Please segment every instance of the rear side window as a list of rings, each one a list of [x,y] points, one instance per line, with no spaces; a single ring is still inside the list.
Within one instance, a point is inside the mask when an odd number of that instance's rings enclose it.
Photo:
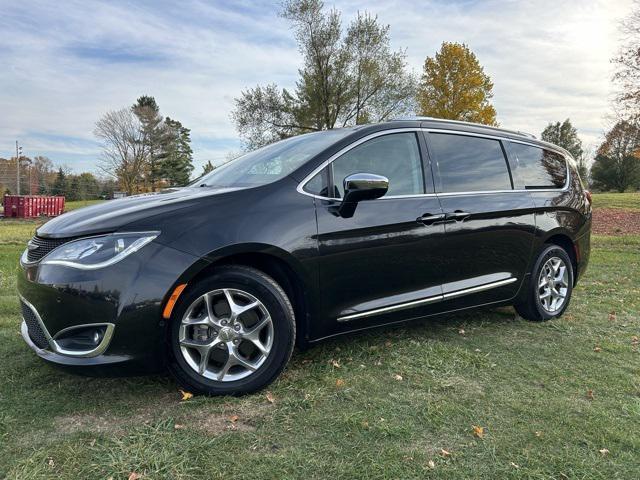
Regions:
[[[343,182],[344,178],[354,173],[371,173],[386,176],[389,181],[389,189],[386,196],[424,194],[424,187],[422,166],[416,134],[412,132],[381,135],[367,141],[353,148],[335,160],[332,164],[335,189],[334,196],[341,199],[344,195]]]
[[[463,192],[505,190],[513,189],[505,156],[499,140],[452,134],[437,134],[431,133],[429,137],[430,152],[434,158],[440,181],[440,191],[448,193],[455,192]]]
[[[511,145],[516,158],[515,165],[515,173],[526,188],[531,189],[554,188],[561,188],[565,185],[567,178],[567,169],[565,157],[557,153],[537,147],[512,142]]]

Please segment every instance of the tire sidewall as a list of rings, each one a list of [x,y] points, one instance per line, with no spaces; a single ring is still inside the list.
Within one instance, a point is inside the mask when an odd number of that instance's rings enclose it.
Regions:
[[[263,276],[253,274],[253,269],[226,268],[197,283],[182,296],[171,316],[168,337],[169,368],[182,384],[192,392],[213,395],[236,395],[255,391],[271,383],[284,368],[292,352],[295,336],[293,312],[287,298]],[[254,296],[264,304],[272,319],[274,331],[274,338],[270,353],[265,361],[257,370],[247,377],[234,381],[224,382],[207,379],[196,372],[187,364],[180,350],[178,335],[182,318],[189,306],[203,294],[220,288],[228,288],[242,290]]]
[[[533,305],[544,321],[562,316],[569,305],[573,289],[574,279],[573,264],[567,252],[561,247],[554,245],[548,245],[541,253],[536,262],[531,281],[531,294],[533,297]],[[561,309],[555,313],[550,313],[543,307],[539,298],[538,289],[538,281],[541,270],[545,263],[552,257],[557,257],[562,259],[568,268],[569,278],[567,290],[567,295],[564,303]]]

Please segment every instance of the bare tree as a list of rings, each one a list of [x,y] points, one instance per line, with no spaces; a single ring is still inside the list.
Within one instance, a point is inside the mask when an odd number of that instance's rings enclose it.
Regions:
[[[129,194],[136,192],[140,181],[143,177],[147,156],[147,148],[142,127],[138,118],[129,107],[118,110],[108,112],[96,123],[94,134],[103,144],[102,160],[100,166],[104,172],[118,179],[123,189]]]
[[[632,10],[628,16],[621,22],[620,29],[624,39],[618,55],[611,60],[616,66],[616,70],[613,78],[620,88],[616,99],[618,108],[622,110],[624,116],[637,115],[640,109],[640,0],[634,0]]]

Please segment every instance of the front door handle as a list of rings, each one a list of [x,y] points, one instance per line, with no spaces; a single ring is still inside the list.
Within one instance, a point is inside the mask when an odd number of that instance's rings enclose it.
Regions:
[[[438,222],[443,222],[447,219],[444,213],[441,214],[437,214],[433,215],[429,214],[425,214],[417,219],[417,222],[422,223],[426,225],[432,225]]]
[[[463,221],[472,215],[470,213],[459,210],[455,211],[450,213],[446,213],[445,216],[446,220],[459,221]]]

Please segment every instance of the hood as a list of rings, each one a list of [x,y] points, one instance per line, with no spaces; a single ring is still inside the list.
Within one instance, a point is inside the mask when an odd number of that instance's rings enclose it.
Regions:
[[[187,187],[178,189],[169,189],[154,193],[142,194],[115,200],[109,200],[99,204],[86,207],[66,213],[49,221],[36,230],[36,235],[47,238],[62,238],[112,232],[130,223],[157,215],[170,213],[180,209],[188,207],[214,196],[238,190],[242,188],[206,187]]]

